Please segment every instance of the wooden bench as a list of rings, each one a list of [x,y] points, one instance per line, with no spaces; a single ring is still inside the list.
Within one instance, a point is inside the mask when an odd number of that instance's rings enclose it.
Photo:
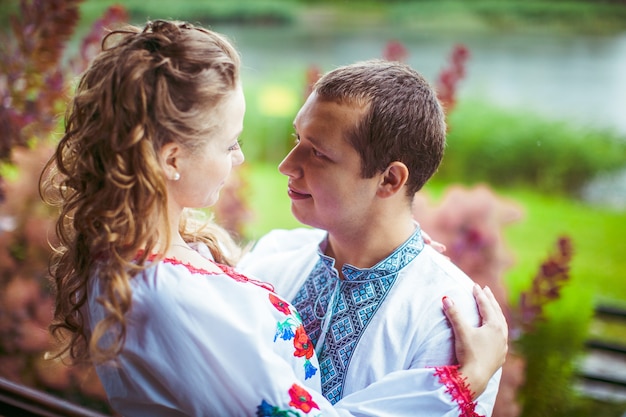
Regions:
[[[0,416],[7,417],[104,417],[108,416],[94,411],[71,403],[46,393],[18,384],[0,377]]]
[[[626,401],[626,342],[606,340],[593,337],[586,341],[586,355],[580,366],[578,387],[587,395],[603,400],[609,400]],[[594,323],[609,324],[625,329],[621,334],[626,335],[626,309],[609,306],[598,306],[595,310]]]

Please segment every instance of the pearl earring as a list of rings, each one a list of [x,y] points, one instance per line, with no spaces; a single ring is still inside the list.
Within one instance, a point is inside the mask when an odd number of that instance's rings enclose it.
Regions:
[[[175,172],[172,179],[173,181],[177,181],[180,180],[181,176],[179,172]]]

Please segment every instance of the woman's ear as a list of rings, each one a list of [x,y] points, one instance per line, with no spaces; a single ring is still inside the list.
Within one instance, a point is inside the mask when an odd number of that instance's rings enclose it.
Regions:
[[[381,175],[381,181],[378,188],[377,195],[384,198],[391,197],[404,189],[404,186],[408,180],[409,172],[407,167],[403,162],[395,161],[390,163],[383,173]]]
[[[161,147],[159,153],[159,157],[161,165],[167,178],[171,180],[176,180],[181,177],[179,171],[180,167],[179,165],[181,154],[181,150],[180,145],[175,142],[170,142]]]

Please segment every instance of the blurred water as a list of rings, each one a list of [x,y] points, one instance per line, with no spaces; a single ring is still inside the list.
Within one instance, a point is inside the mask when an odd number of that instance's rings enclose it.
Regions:
[[[426,33],[391,27],[344,28],[260,27],[216,26],[215,29],[230,36],[242,52],[246,69],[244,73],[247,82],[259,80],[288,69],[302,70],[314,63],[324,70],[359,60],[380,57],[387,41],[399,39],[409,51],[408,63],[434,82],[440,70],[448,64],[449,55],[455,44],[462,43],[468,47],[471,55],[467,65],[467,76],[460,84],[459,97],[481,98],[504,107],[529,109],[551,119],[566,120],[575,125],[613,129],[626,137],[626,33],[610,36],[549,35],[486,33]]]

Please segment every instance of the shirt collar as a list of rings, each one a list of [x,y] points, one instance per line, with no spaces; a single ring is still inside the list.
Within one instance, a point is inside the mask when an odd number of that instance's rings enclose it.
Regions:
[[[387,257],[379,262],[371,268],[359,268],[349,264],[344,264],[342,271],[344,277],[346,281],[364,281],[381,278],[390,275],[396,274],[407,265],[420,253],[424,246],[424,243],[419,225],[415,223],[416,229],[408,239],[398,247]],[[328,233],[323,241],[319,243],[318,252],[321,260],[329,270],[334,270],[335,259],[324,254],[326,248],[328,243]]]

